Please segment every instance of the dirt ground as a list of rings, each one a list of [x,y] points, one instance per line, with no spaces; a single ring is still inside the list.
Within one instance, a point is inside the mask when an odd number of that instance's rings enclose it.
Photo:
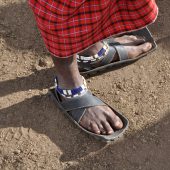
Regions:
[[[170,170],[170,0],[157,0],[160,10],[158,20],[150,28],[158,44],[158,50],[137,62],[133,64],[99,76],[93,77],[88,79],[88,84],[91,90],[97,95],[116,108],[124,113],[128,118],[130,122],[130,126],[125,136],[120,140],[115,143],[106,144],[98,141],[88,136],[78,129],[58,110],[48,95],[48,88],[52,86],[55,73],[52,63],[39,35],[33,16],[25,0],[0,0],[0,104],[0,170],[39,170],[43,169],[48,170],[119,170]]]

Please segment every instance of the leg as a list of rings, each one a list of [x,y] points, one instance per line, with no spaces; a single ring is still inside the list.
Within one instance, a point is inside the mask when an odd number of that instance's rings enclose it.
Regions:
[[[120,129],[124,126],[122,122],[114,113],[109,107],[103,106],[95,106],[97,107],[92,107],[87,109],[86,112],[80,122],[80,125],[89,130],[95,133],[100,134],[111,134],[114,130],[115,129]],[[66,59],[62,59],[54,57],[53,58],[54,63],[56,67],[56,71],[58,79],[58,82],[61,87],[66,88],[68,89],[77,87],[81,85],[83,80],[78,70],[78,67],[76,59],[76,55],[73,55],[75,56]],[[70,99],[62,98],[64,100],[68,100]]]

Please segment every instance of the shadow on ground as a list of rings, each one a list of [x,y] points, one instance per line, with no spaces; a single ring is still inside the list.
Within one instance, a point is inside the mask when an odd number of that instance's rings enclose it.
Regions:
[[[170,142],[170,112],[167,112],[166,117],[158,122],[145,128],[137,133],[127,137],[123,140],[114,144],[107,145],[104,143],[95,140],[91,137],[87,136],[66,119],[64,115],[57,109],[47,94],[42,96],[36,96],[14,105],[8,108],[1,109],[0,120],[0,128],[17,127],[31,128],[35,131],[40,134],[44,134],[50,138],[52,142],[56,144],[60,148],[63,153],[60,159],[63,162],[77,160],[82,160],[80,164],[74,167],[75,169],[79,169],[81,167],[91,168],[91,166],[95,166],[96,169],[112,169],[113,164],[117,169],[121,169],[126,168],[127,163],[133,169],[138,169],[142,166],[142,169],[156,169],[154,170],[162,169],[167,170],[170,165],[170,154],[169,150]],[[84,156],[87,159],[83,160]],[[67,169],[73,168],[71,167]]]
[[[105,146],[105,143],[100,143],[102,142],[95,141],[89,137],[86,137],[86,135],[76,128],[70,123],[56,107],[53,103],[52,99],[49,99],[49,95],[43,95],[41,96],[36,96],[14,105],[8,108],[1,109],[0,120],[0,128],[15,127],[21,127],[30,128],[34,130],[38,133],[47,135],[51,140],[53,142],[63,151],[63,155],[61,158],[62,161],[68,161],[77,159],[85,156],[92,152],[99,150]]]
[[[48,88],[52,86],[53,86],[52,77],[54,78],[55,76],[55,68],[47,68],[49,69],[38,70],[40,71],[35,70],[33,74],[30,75],[25,77],[18,77],[15,79],[8,80],[1,82],[0,81],[1,90],[0,97],[2,97],[6,95],[11,94],[16,92],[25,91],[36,89],[43,90],[44,88]],[[44,76],[46,80],[44,82]],[[34,83],[29,83],[32,82]]]
[[[92,166],[94,169],[105,170],[110,170],[114,169],[119,170],[139,170],[137,169],[146,170],[168,170],[170,166],[170,151],[169,153],[170,147],[170,112],[168,112],[166,117],[154,125],[144,129],[118,143],[109,145],[104,149],[100,151],[96,154],[88,157],[88,159],[80,161],[82,162],[76,166],[67,168],[67,170],[71,170],[73,169],[78,170],[84,167],[84,169],[90,169]]]
[[[83,169],[83,166],[90,170],[92,166],[96,169],[115,169],[128,169],[125,167],[131,167],[131,170],[143,169],[150,170],[161,170],[159,169],[168,170],[170,166],[170,146],[170,112],[167,111],[166,117],[153,125],[151,125],[131,136],[126,137],[124,140],[114,144],[107,145],[92,139],[93,138],[87,136],[79,130],[65,118],[55,106],[49,98],[47,94],[40,96],[36,96],[14,105],[7,108],[1,109],[0,118],[0,128],[17,127],[21,127],[30,128],[41,134],[45,134],[47,136],[62,150],[63,154],[60,159],[63,162],[76,160],[80,160],[79,165],[75,165],[68,168],[67,170],[76,169]],[[4,7],[0,7],[0,35],[5,41],[9,47],[18,50],[25,50],[34,51],[42,56],[46,51],[36,27],[32,14],[26,3],[22,3],[20,4],[12,4]],[[35,73],[27,77],[18,78],[13,80],[8,80],[0,83],[1,89],[1,97],[13,93],[13,92],[26,91],[30,89],[42,89],[47,88],[51,85],[51,75],[54,75],[54,71],[52,67],[51,69],[46,69],[39,71],[35,71]],[[164,42],[165,50],[169,50],[169,46],[170,38],[168,30],[164,37],[160,37],[156,42],[160,43]],[[162,31],[163,28],[158,19],[156,27],[150,26],[154,34]],[[44,76],[46,76],[46,81],[42,81]],[[160,10],[164,10],[162,6]],[[15,21],[12,17],[11,16],[15,17]],[[159,1],[160,4],[163,1]]]
[[[48,54],[48,53],[41,38],[37,28],[36,25],[33,14],[27,3],[21,2],[23,3],[17,4],[11,4],[7,6],[0,7],[0,37],[2,37],[5,41],[6,42],[8,47],[17,50],[26,50],[33,51],[42,57]],[[159,39],[157,39],[157,44],[164,43],[164,48],[168,50],[169,50],[170,38],[170,32],[168,31],[167,30],[164,37],[159,37]],[[165,19],[161,16],[156,22],[157,27],[153,26],[156,24],[150,26],[151,32],[155,35],[156,35],[160,32],[162,32],[162,30],[165,26],[163,27],[158,20]],[[162,12],[165,10],[162,8],[160,8],[160,11]],[[116,67],[115,66],[114,70],[120,68],[122,67]],[[121,66],[123,67],[127,65],[125,64]],[[20,79],[16,81],[20,81],[22,79]],[[168,28],[168,24],[167,22],[167,26]],[[162,2],[157,2],[160,3]]]

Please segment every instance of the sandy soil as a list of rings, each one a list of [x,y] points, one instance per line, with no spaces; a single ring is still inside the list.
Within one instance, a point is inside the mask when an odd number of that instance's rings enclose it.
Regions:
[[[39,170],[43,169],[48,170],[87,170],[91,169],[96,170],[170,170],[170,66],[170,0],[159,0],[158,3],[160,9],[160,13],[157,21],[150,28],[158,44],[158,50],[148,56],[133,64],[99,76],[88,79],[88,84],[92,91],[97,95],[125,114],[130,119],[130,127],[125,136],[119,142],[107,144],[99,142],[88,136],[75,127],[55,106],[48,95],[48,88],[52,86],[55,72],[49,56],[43,44],[35,24],[32,13],[24,0],[0,0],[0,104],[0,169],[5,170]]]

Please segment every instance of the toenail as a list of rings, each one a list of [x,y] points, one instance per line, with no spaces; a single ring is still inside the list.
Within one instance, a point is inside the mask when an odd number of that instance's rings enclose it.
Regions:
[[[120,126],[121,124],[118,120],[115,124],[115,126]]]
[[[151,46],[151,43],[147,43],[148,46]]]
[[[114,133],[113,132],[113,131],[109,131],[108,134]]]
[[[152,46],[149,42],[146,47],[146,49],[153,47]]]

